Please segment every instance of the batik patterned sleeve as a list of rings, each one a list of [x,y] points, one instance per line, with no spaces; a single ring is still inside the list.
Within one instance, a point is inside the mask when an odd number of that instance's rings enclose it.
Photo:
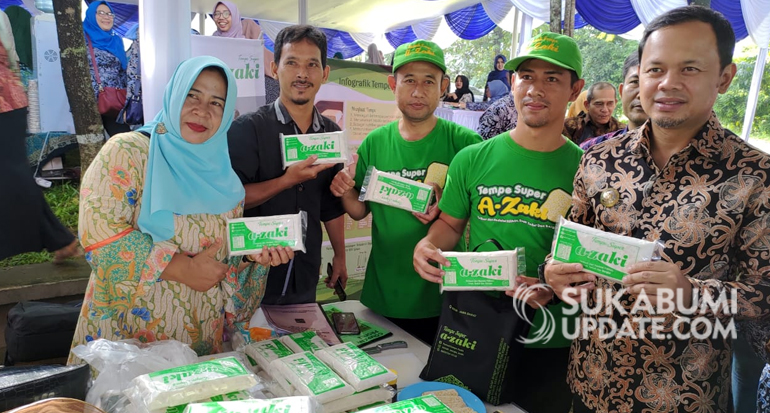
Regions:
[[[148,150],[148,139],[139,133],[128,133],[115,136],[106,143],[84,175],[80,193],[79,238],[86,252],[86,258],[93,270],[92,279],[89,285],[86,298],[91,316],[106,316],[129,308],[135,297],[144,295],[150,288],[157,281],[177,250],[176,245],[169,241],[155,243],[150,236],[139,231],[135,223],[141,193]]]

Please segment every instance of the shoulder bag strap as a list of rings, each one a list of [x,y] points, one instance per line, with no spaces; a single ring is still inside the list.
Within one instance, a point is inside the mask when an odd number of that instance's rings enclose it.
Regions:
[[[90,53],[92,66],[93,66],[94,70],[95,77],[99,90],[102,90],[102,85],[100,79],[98,67],[95,57],[90,37],[87,34],[86,37],[88,44],[88,48]]]

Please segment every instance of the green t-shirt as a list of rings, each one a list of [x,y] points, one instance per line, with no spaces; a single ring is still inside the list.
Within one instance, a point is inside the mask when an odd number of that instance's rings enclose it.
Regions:
[[[438,284],[425,281],[415,272],[412,259],[415,245],[428,233],[429,225],[423,224],[408,211],[372,202],[368,204],[372,215],[372,251],[367,265],[365,281],[361,298],[362,303],[377,313],[388,317],[412,319],[433,317],[440,315],[441,303]],[[479,135],[467,128],[439,118],[435,127],[427,136],[418,141],[405,141],[398,131],[398,120],[371,131],[358,149],[359,157],[355,175],[356,189],[360,189],[368,167],[373,166],[381,171],[392,173],[421,182],[426,178],[443,186],[449,164],[461,149],[481,141]]]
[[[571,196],[574,178],[583,152],[577,145],[565,139],[565,144],[551,152],[538,152],[525,149],[516,143],[507,132],[460,152],[450,166],[445,190],[439,205],[442,212],[459,219],[469,219],[470,237],[469,247],[472,249],[490,239],[496,239],[506,251],[520,246],[525,248],[527,276],[537,277],[537,268],[544,260],[550,249],[556,224],[561,216],[565,216],[571,206]],[[556,332],[553,338],[546,343],[534,344],[530,347],[567,347],[570,343],[562,335],[562,305],[549,307],[556,321]],[[543,321],[542,311],[537,311],[531,331],[536,331]]]

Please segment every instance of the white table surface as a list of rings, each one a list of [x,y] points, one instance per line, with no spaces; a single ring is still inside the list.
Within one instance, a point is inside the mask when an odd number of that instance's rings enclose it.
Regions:
[[[409,348],[385,350],[381,353],[371,355],[385,366],[396,371],[398,375],[397,386],[402,389],[414,383],[423,382],[418,376],[429,359],[430,347],[421,341],[412,336],[382,316],[375,313],[356,300],[348,300],[343,302],[336,302],[332,304],[342,311],[353,312],[359,318],[382,327],[392,332],[392,336],[387,337],[365,347],[369,347],[377,344],[400,340],[407,342]],[[527,413],[514,404],[507,404],[495,406],[485,402],[486,412],[491,413],[497,411],[505,413]]]
[[[466,127],[474,131],[478,130],[479,118],[483,115],[484,111],[475,111],[460,109],[452,109],[443,107],[439,107],[433,112],[436,116],[453,122]]]

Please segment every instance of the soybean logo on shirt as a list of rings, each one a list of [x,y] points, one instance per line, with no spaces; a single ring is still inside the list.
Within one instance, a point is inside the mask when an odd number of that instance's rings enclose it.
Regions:
[[[481,216],[491,218],[526,217],[539,221],[557,223],[560,217],[565,216],[571,205],[571,195],[560,188],[553,189],[548,192],[519,184],[511,186],[493,186],[477,185],[476,190],[480,197],[476,207],[477,211]]]

